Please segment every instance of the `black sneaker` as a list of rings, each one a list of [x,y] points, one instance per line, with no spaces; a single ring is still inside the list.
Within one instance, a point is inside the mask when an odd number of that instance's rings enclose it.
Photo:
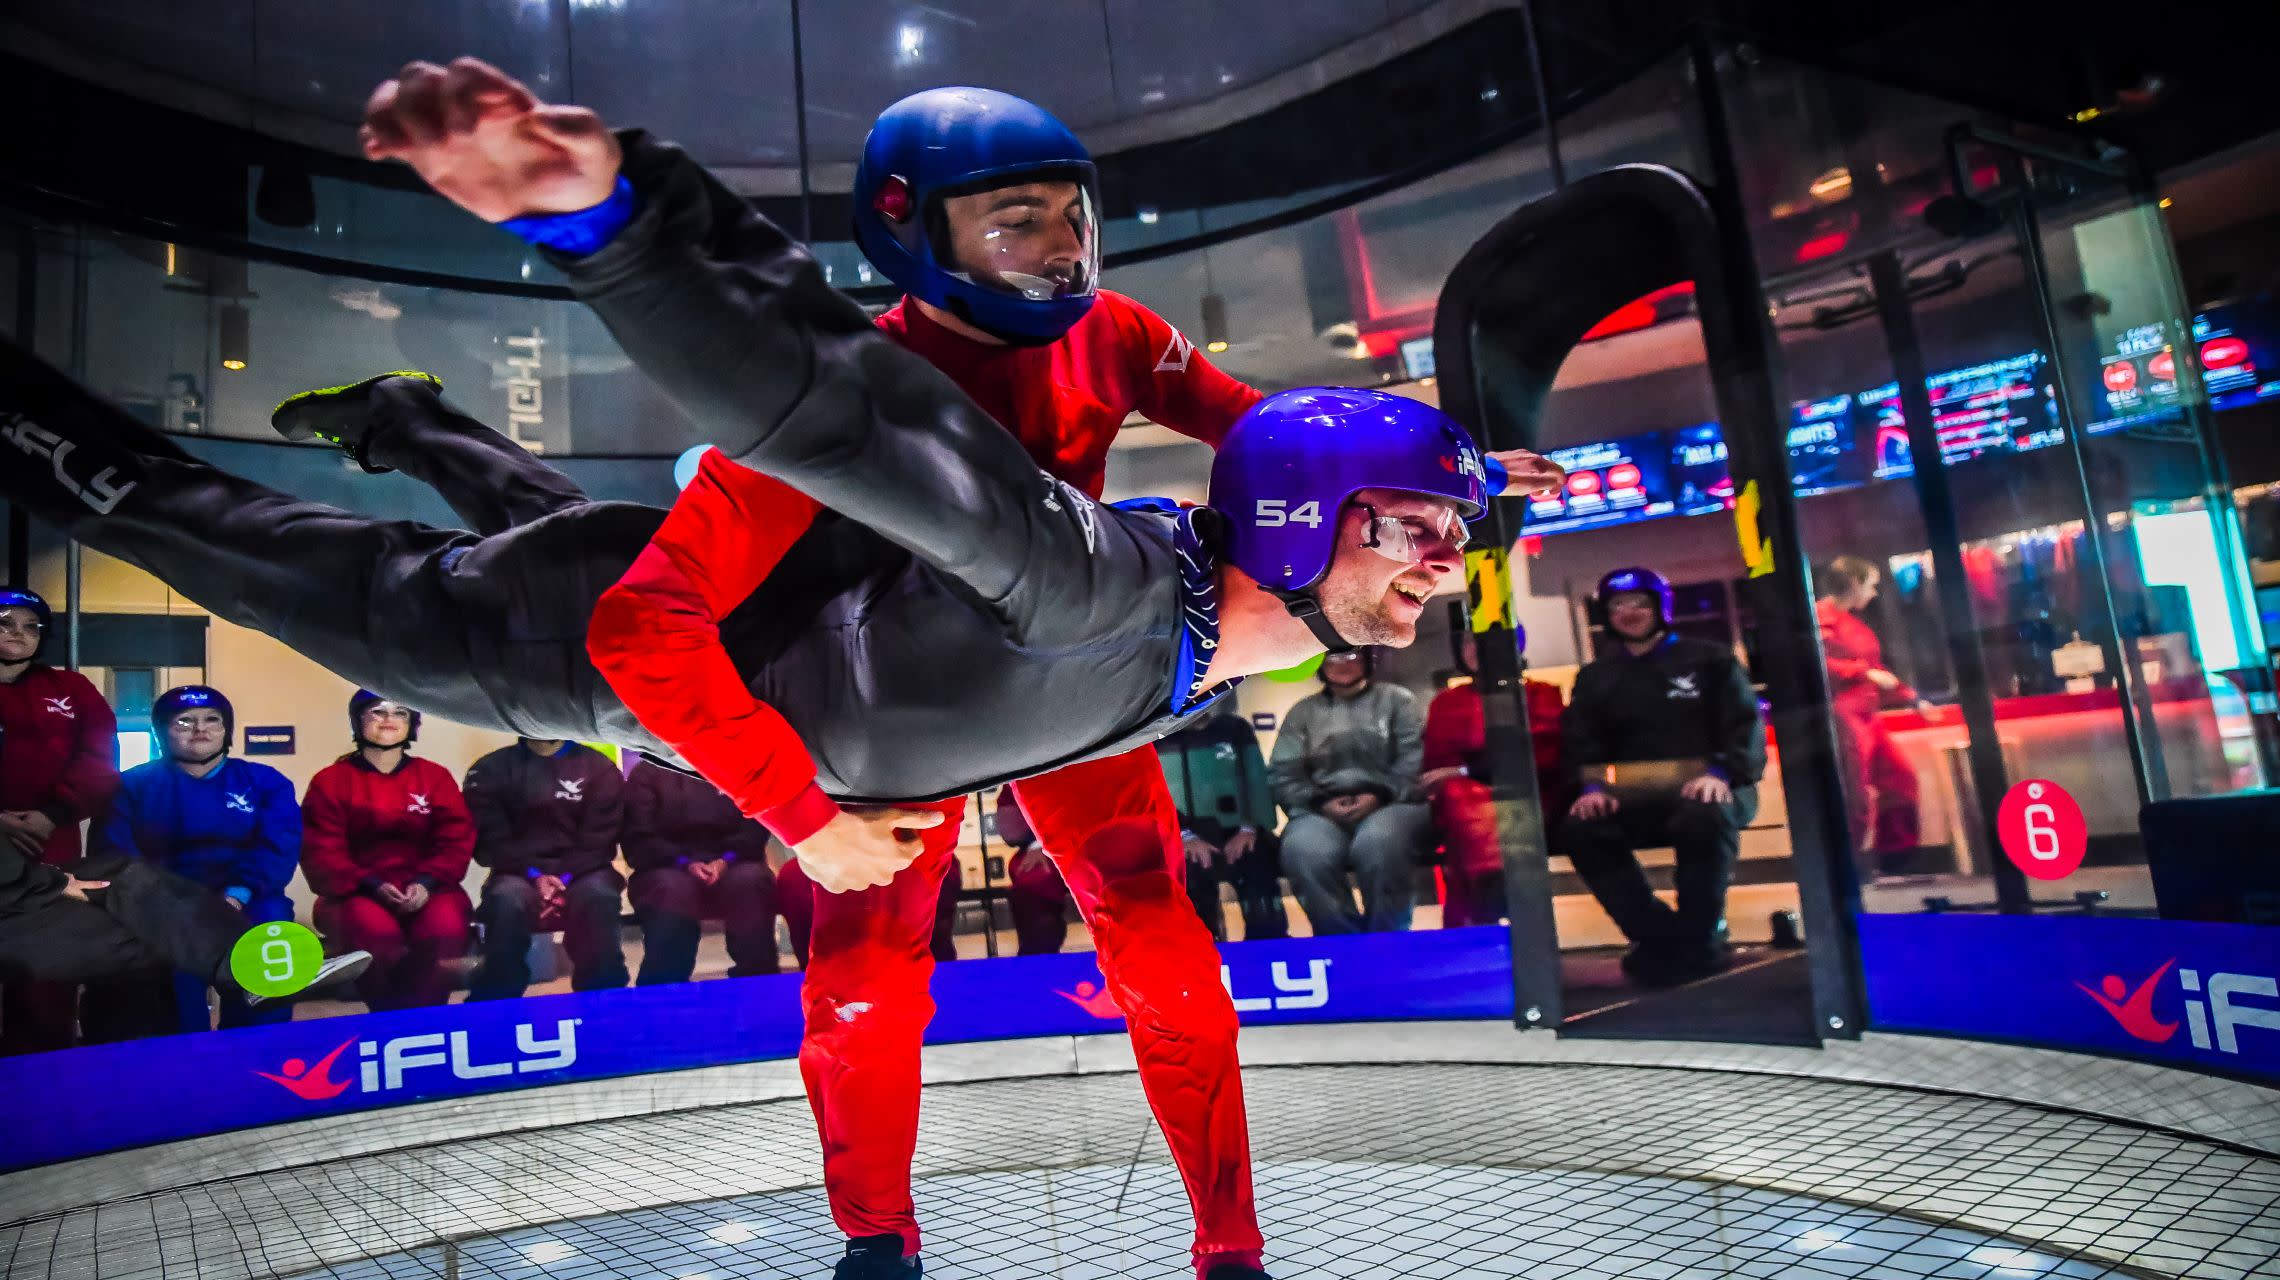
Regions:
[[[369,474],[380,474],[394,469],[369,462],[363,450],[371,423],[371,392],[381,384],[400,379],[431,394],[441,394],[441,380],[434,375],[411,369],[380,374],[353,384],[301,392],[282,401],[272,413],[272,426],[281,436],[292,441],[322,440],[339,448]]]
[[[921,1276],[924,1271],[920,1259],[903,1255],[902,1237],[895,1233],[849,1240],[845,1255],[835,1267],[834,1280],[904,1280]]]
[[[299,990],[283,996],[272,997],[246,992],[243,997],[247,1008],[256,1007],[276,1001],[294,1001],[322,990],[351,983],[366,971],[373,959],[369,952],[357,950],[327,958],[309,983]]]
[[[1260,1269],[1240,1263],[1229,1262],[1216,1265],[1206,1274],[1206,1280],[1271,1280],[1267,1273]]]

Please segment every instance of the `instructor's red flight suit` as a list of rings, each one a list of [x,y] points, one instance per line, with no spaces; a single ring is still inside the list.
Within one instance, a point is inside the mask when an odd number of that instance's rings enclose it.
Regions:
[[[1256,1223],[1232,1009],[1211,937],[1187,902],[1177,813],[1152,746],[1017,783],[1016,797],[1090,924],[1108,986],[1127,1016],[1145,1090],[1186,1184],[1199,1225],[1193,1248],[1198,1274],[1223,1261],[1256,1263],[1263,1244]],[[790,845],[806,839],[837,810],[814,786],[814,763],[780,715],[752,697],[719,645],[716,621],[748,596],[812,521],[817,505],[794,490],[710,453],[649,546],[598,608],[588,646],[598,666],[641,722]],[[924,833],[924,853],[886,888],[818,896],[803,994],[808,1028],[800,1059],[823,1143],[826,1187],[837,1225],[851,1237],[900,1234],[909,1253],[920,1247],[910,1184],[920,1093],[919,1048],[934,1007],[928,992],[935,911],[966,802],[936,802],[948,821]],[[940,368],[1019,440],[1043,469],[1098,498],[1113,436],[1133,411],[1213,446],[1262,395],[1214,368],[1188,339],[1136,301],[1104,291],[1082,321],[1052,344],[1021,348],[980,343],[948,331],[905,301],[878,318],[882,331]]]
[[[1847,799],[1854,833],[1868,832],[1868,849],[1883,860],[1907,853],[1919,844],[1919,783],[1913,767],[1897,747],[1878,714],[1888,694],[1871,681],[1868,672],[1884,668],[1879,638],[1871,627],[1831,598],[1818,600],[1816,613],[1845,764],[1850,774]],[[1894,701],[1913,702],[1918,695],[1903,684],[1889,693]],[[1869,817],[1873,797],[1873,822]]]

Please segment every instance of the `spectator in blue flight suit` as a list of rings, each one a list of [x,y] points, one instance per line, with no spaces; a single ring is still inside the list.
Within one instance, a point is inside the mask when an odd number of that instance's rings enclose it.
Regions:
[[[166,691],[152,705],[153,734],[161,745],[159,757],[122,775],[120,791],[94,834],[94,851],[144,859],[216,892],[242,912],[249,925],[294,919],[294,911],[285,891],[300,862],[301,818],[293,784],[275,768],[230,756],[235,712],[221,692],[191,684]],[[147,983],[91,988],[86,998],[90,1040],[207,1029],[207,975],[175,974]],[[281,1002],[250,1010],[238,995],[222,995],[219,1026],[227,1028],[290,1020],[291,1007]]]

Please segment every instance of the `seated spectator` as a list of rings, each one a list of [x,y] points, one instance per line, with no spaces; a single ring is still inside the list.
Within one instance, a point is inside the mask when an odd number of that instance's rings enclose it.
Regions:
[[[740,813],[733,802],[705,780],[640,758],[626,779],[623,850],[632,873],[630,895],[645,941],[637,985],[685,982],[693,974],[703,919],[721,919],[733,978],[778,973],[781,965],[775,937],[776,880],[767,863],[767,829]]]
[[[0,845],[46,866],[61,867],[77,862],[82,855],[81,822],[101,817],[117,787],[116,724],[112,708],[86,676],[39,661],[52,620],[46,601],[31,591],[0,586]],[[17,978],[0,987],[0,1053],[30,1053],[66,1049],[74,1042],[79,989]]]
[[[1580,792],[1553,840],[1632,945],[1622,963],[1635,982],[1669,983],[1720,971],[1730,964],[1725,936],[1724,898],[1739,853],[1740,833],[1757,810],[1755,787],[1765,763],[1765,735],[1751,681],[1729,647],[1679,637],[1668,629],[1673,595],[1667,581],[1650,570],[1632,568],[1609,573],[1599,583],[1598,598],[1618,647],[1581,668],[1562,722],[1565,758]],[[1675,850],[1676,911],[1656,896],[1634,850],[1667,845]],[[1640,764],[1647,783],[1620,794],[1594,766]]]
[[[814,885],[794,858],[785,862],[777,871],[777,903],[788,932],[793,953],[803,969],[807,966],[814,918]],[[962,886],[962,868],[958,858],[952,857],[948,862],[939,894],[935,925],[930,942],[930,953],[937,962],[957,960],[954,936],[957,902]]]
[[[1492,765],[1487,754],[1483,698],[1475,683],[1467,679],[1443,689],[1428,706],[1423,735],[1423,789],[1429,797],[1435,833],[1443,848],[1443,928],[1499,923],[1505,916],[1502,846],[1493,799]],[[1563,813],[1570,798],[1561,765],[1560,721],[1564,705],[1557,687],[1528,679],[1523,686],[1542,813]],[[1458,663],[1467,676],[1477,675],[1478,647],[1470,628],[1458,631]]]
[[[623,878],[613,865],[623,820],[623,778],[616,763],[591,748],[563,741],[525,739],[480,758],[466,775],[465,796],[478,830],[473,858],[490,870],[476,914],[485,929],[481,964],[469,988],[470,1000],[518,997],[529,987],[529,947],[535,934],[562,930],[576,991],[615,988],[629,983],[620,925]]]
[[[271,766],[231,757],[235,713],[227,697],[207,686],[191,685],[169,689],[153,701],[151,713],[158,758],[126,772],[107,815],[94,831],[94,850],[149,862],[218,894],[241,914],[248,925],[293,920],[295,912],[286,892],[298,862],[302,836],[300,810],[289,779]],[[207,1030],[210,972],[193,972],[89,989],[84,1001],[84,1020],[89,1041]],[[291,1008],[276,1004],[253,1010],[233,991],[220,999],[219,1026],[227,1028],[289,1020]]]
[[[358,985],[362,1000],[374,1011],[445,1004],[461,976],[454,965],[467,954],[472,910],[464,885],[476,839],[475,825],[459,786],[445,767],[410,754],[420,726],[419,713],[360,689],[348,703],[354,749],[321,771],[310,782],[303,805],[303,871],[318,898],[314,920],[327,937],[374,954],[374,962]]]
[[[1233,886],[1244,924],[1244,939],[1253,940],[1288,937],[1288,924],[1280,881],[1280,850],[1273,793],[1256,735],[1243,715],[1225,706],[1210,718],[1159,741],[1159,754],[1181,818],[1188,856],[1187,879],[1189,896],[1216,940],[1226,941],[1226,926],[1220,902],[1220,885]]]
[[[1009,910],[1015,930],[1019,956],[1059,953],[1067,939],[1067,909],[1072,897],[1057,868],[1033,833],[1009,786],[999,789],[995,807],[996,833],[1011,851],[1007,862]]]
[[[1282,833],[1282,865],[1316,935],[1408,929],[1413,905],[1412,870],[1428,848],[1431,818],[1418,790],[1422,752],[1422,718],[1413,695],[1398,686],[1374,684],[1368,657],[1352,650],[1326,655],[1319,673],[1325,689],[1300,701],[1286,717],[1273,750],[1270,772],[1276,799],[1290,817]],[[1360,884],[1361,910],[1357,912],[1349,879]]]

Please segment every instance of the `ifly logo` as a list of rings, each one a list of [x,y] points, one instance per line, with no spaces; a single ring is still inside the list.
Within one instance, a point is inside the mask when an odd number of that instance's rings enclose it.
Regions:
[[[2236,1055],[2240,1053],[2240,1028],[2280,1031],[2280,1009],[2238,1000],[2280,1000],[2280,981],[2270,976],[2223,972],[2210,974],[2205,983],[2198,969],[2177,969],[2185,1024],[2192,1047]],[[2151,1006],[2161,980],[2177,963],[2173,957],[2133,987],[2118,974],[2105,975],[2098,989],[2075,984],[2111,1015],[2126,1034],[2145,1043],[2162,1044],[2173,1040],[2179,1023],[2160,1019]]]
[[[1329,1003],[1328,958],[1308,960],[1304,975],[1294,974],[1287,962],[1277,961],[1270,966],[1269,978],[1279,995],[1237,996],[1230,966],[1221,966],[1222,981],[1231,996],[1234,1009],[1239,1013],[1265,1011],[1296,1011],[1323,1008]],[[1091,981],[1078,983],[1074,992],[1056,992],[1092,1016],[1105,1020],[1119,1019],[1123,1014],[1111,993]]]
[[[76,714],[70,697],[45,697],[44,701],[48,712],[71,719],[76,719]]]
[[[76,442],[64,440],[20,415],[0,415],[0,436],[26,454],[49,459],[54,477],[61,486],[97,514],[108,514],[136,487],[134,482],[120,483],[116,467],[105,466],[95,469],[70,460],[77,448]],[[83,480],[72,473],[91,471]]]
[[[255,1072],[307,1101],[323,1101],[337,1098],[354,1086],[362,1094],[383,1094],[403,1089],[409,1076],[419,1071],[446,1067],[454,1079],[469,1081],[564,1069],[577,1061],[576,1029],[582,1019],[558,1019],[551,1039],[541,1039],[537,1025],[516,1024],[513,1054],[487,1054],[479,1051],[469,1030],[400,1036],[382,1040],[345,1041],[311,1065],[296,1057],[283,1063],[279,1073]],[[332,1079],[335,1064],[351,1044],[358,1046],[358,1073],[354,1081]]]
[[[558,788],[554,798],[572,801],[580,801],[584,798],[582,793],[583,781],[578,779],[558,779]]]
[[[226,797],[225,809],[245,813],[253,813],[254,809],[251,803],[249,794],[233,793],[225,793]]]

